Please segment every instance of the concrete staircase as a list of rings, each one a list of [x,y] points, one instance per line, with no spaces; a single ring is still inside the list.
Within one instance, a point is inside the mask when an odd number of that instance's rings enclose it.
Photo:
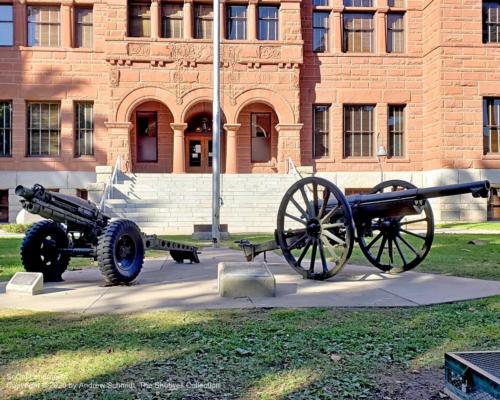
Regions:
[[[212,178],[210,174],[181,174],[183,175],[138,173],[122,175],[118,184],[113,187],[112,199],[106,201],[107,211],[112,216],[132,219],[147,233],[193,233],[193,224],[210,224],[212,212],[211,196]],[[244,175],[223,175],[221,179],[221,188],[223,204],[221,211],[221,223],[228,224],[230,233],[247,232],[273,232],[276,227],[277,212],[284,193],[296,181],[292,175],[246,174]]]

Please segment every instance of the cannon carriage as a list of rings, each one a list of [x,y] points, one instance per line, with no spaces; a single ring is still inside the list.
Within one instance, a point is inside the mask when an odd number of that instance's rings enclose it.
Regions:
[[[419,189],[411,183],[401,180],[388,180],[377,185],[367,194],[361,195],[345,196],[339,188],[328,180],[318,177],[309,177],[296,181],[285,194],[279,207],[274,240],[259,244],[253,244],[246,241],[239,242],[249,262],[259,254],[274,250],[281,250],[288,264],[306,279],[325,280],[337,274],[349,260],[355,243],[359,245],[362,252],[369,262],[383,272],[398,273],[410,270],[421,264],[431,249],[434,236],[434,217],[429,199],[433,198],[466,194],[470,194],[474,197],[488,198],[490,187],[489,181],[481,181]]]
[[[18,186],[14,192],[22,198],[21,203],[23,208],[30,213],[42,216],[46,219],[36,223],[28,229],[21,245],[21,258],[26,271],[43,273],[45,281],[60,281],[62,273],[66,270],[72,257],[87,257],[96,260],[103,276],[109,285],[127,284],[136,279],[142,269],[144,256],[147,250],[160,250],[169,252],[173,260],[179,263],[186,261],[199,263],[197,247],[179,243],[160,238],[155,235],[147,235],[141,232],[139,228],[133,221],[126,219],[112,220],[93,203],[73,196],[48,191],[42,186],[37,184],[30,188]]]

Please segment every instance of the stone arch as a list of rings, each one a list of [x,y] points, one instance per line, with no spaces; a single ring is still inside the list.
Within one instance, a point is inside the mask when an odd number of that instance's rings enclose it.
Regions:
[[[213,99],[213,93],[212,88],[208,87],[198,88],[192,90],[186,94],[183,98],[183,107],[179,117],[180,122],[185,122],[188,115],[193,108],[198,104],[207,102],[212,103]],[[221,112],[223,115],[223,119],[227,121],[233,121],[227,114],[224,105],[224,98],[221,97]]]
[[[237,121],[242,110],[247,106],[253,103],[262,103],[267,105],[275,111],[278,117],[280,124],[295,124],[297,119],[289,103],[279,94],[269,89],[259,88],[261,89],[250,89],[240,94],[236,99],[236,109],[234,113],[235,121]]]
[[[129,121],[133,111],[135,109],[141,104],[150,101],[157,101],[164,104],[169,110],[175,118],[179,113],[179,111],[175,96],[170,92],[162,88],[150,86],[146,87],[142,87],[134,89],[124,96],[120,101],[117,107],[115,118],[115,122],[125,122]]]

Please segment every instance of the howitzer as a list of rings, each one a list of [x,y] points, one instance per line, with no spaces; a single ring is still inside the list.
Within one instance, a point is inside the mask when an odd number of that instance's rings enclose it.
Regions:
[[[483,181],[419,189],[409,182],[398,180],[392,180],[380,183],[367,194],[346,196],[330,181],[317,177],[309,177],[296,182],[285,194],[279,207],[274,241],[258,244],[253,244],[246,241],[239,242],[245,253],[247,260],[253,260],[258,254],[274,250],[281,250],[289,265],[307,279],[323,280],[332,277],[340,271],[350,258],[354,243],[357,242],[361,250],[371,264],[385,272],[396,273],[407,271],[417,266],[424,260],[431,248],[434,235],[434,218],[429,199],[433,198],[465,194],[485,198],[489,195],[490,185],[489,181]]]
[[[97,260],[101,272],[109,284],[130,283],[138,276],[142,268],[145,251],[151,249],[168,251],[176,262],[182,263],[186,260],[199,264],[198,251],[196,247],[159,238],[154,235],[144,235],[133,221],[125,219],[114,220],[100,211],[94,203],[73,196],[47,191],[40,185],[34,185],[33,188],[17,187],[15,193],[22,198],[21,204],[26,211],[47,218],[29,227],[21,246],[21,258],[27,272],[42,272],[46,281],[58,281],[68,265],[71,257],[88,257]]]

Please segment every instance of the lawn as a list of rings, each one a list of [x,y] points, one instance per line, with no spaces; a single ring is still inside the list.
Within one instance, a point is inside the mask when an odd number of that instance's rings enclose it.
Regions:
[[[500,342],[500,297],[462,303],[406,309],[329,309],[165,312],[105,316],[12,311],[0,311],[0,397],[29,399],[58,398],[84,399],[213,398],[278,399],[287,398],[384,399],[379,390],[390,390],[376,383],[397,376],[419,380],[423,390],[429,391],[442,387],[442,367],[444,351],[499,348]],[[429,369],[438,388],[429,386],[423,379]]]
[[[436,234],[432,250],[424,262],[415,271],[436,273],[467,277],[486,279],[500,279],[500,234]],[[20,238],[0,238],[0,280],[8,280],[17,271],[22,271],[19,255]],[[269,234],[239,234],[231,236],[231,240],[223,241],[220,245],[236,249],[240,248],[233,242],[242,239],[247,239],[254,243],[270,240],[274,237]],[[193,240],[187,235],[174,235],[167,237],[171,240],[187,243],[200,247],[210,246],[210,242],[198,242]],[[355,246],[350,262],[355,264],[370,265],[357,247]],[[71,260],[69,269],[76,269],[95,264],[87,259],[76,259]],[[158,251],[147,252],[148,257],[164,257],[164,252]],[[479,240],[484,244],[480,245],[468,244],[472,240]]]
[[[492,222],[470,223],[458,223],[440,224],[436,227],[441,228],[445,228],[457,230],[480,230],[495,231],[500,234],[500,221],[498,222]]]

